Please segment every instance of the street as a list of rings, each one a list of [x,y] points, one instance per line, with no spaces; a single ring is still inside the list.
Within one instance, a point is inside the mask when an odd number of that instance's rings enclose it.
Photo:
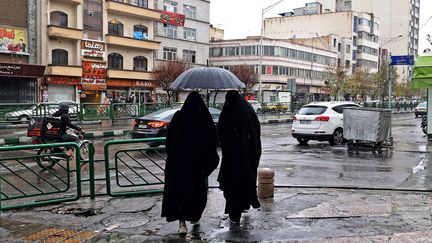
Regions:
[[[185,240],[222,240],[244,242],[287,240],[309,240],[322,241],[331,237],[335,242],[382,241],[388,239],[399,241],[420,241],[430,239],[431,199],[428,193],[420,191],[431,189],[427,140],[419,128],[420,119],[415,119],[413,113],[393,115],[393,132],[395,139],[395,147],[392,151],[373,154],[370,150],[348,155],[346,146],[332,147],[326,142],[312,142],[307,146],[299,146],[291,136],[291,124],[262,124],[263,151],[260,166],[274,169],[276,189],[274,199],[261,200],[262,208],[245,213],[240,225],[232,226],[223,214],[224,202],[222,192],[214,187],[209,192],[207,206],[199,227],[189,231]],[[82,198],[77,201],[3,212],[0,225],[4,230],[0,235],[6,239],[29,239],[50,228],[95,236],[91,242],[116,242],[178,240],[176,222],[168,223],[160,217],[161,196],[117,197],[98,195],[94,201]],[[120,163],[117,171],[110,174],[112,187],[117,183],[127,189],[129,183],[141,183],[140,175],[147,180],[153,178],[138,164],[133,164],[133,158],[140,159],[144,155],[132,152],[114,154],[121,150],[130,150],[148,145],[114,145],[110,150],[110,159],[117,157],[120,162],[129,162],[128,168]],[[59,178],[39,169],[32,171],[22,169],[28,181],[32,178],[34,173],[40,173],[42,180],[48,179],[53,183],[50,187],[38,179],[36,185],[43,190],[52,188],[54,184],[62,191],[66,185],[59,180],[64,173],[59,164],[53,168]],[[103,158],[103,145],[112,138],[94,139],[96,150],[96,160]],[[104,163],[96,161],[96,178],[104,178]],[[96,194],[106,194],[106,184],[103,180],[96,182]],[[145,164],[157,176],[163,176],[163,172],[153,164]],[[217,170],[209,177],[209,186],[216,187]],[[88,165],[83,165],[83,176],[88,177]],[[83,183],[84,194],[88,194],[88,183]],[[17,180],[15,186],[25,186],[24,182]],[[130,139],[126,136],[114,139]],[[146,153],[153,158],[158,156]],[[114,191],[122,188],[117,186]],[[37,168],[35,164],[28,165]]]
[[[426,178],[429,172],[427,152],[429,148],[425,137],[420,128],[420,119],[415,119],[412,113],[406,114],[394,114],[393,122],[394,149],[380,154],[369,151],[362,151],[358,154],[348,155],[346,146],[336,147],[330,146],[328,142],[311,141],[308,146],[299,146],[297,140],[291,136],[291,123],[269,124],[262,124],[262,153],[260,168],[268,167],[275,171],[275,185],[280,186],[336,187],[400,189],[425,190],[431,188],[431,183]],[[95,159],[103,159],[103,144],[113,138],[95,139],[94,141],[96,152]],[[210,178],[210,186],[217,186],[216,178],[217,174],[217,169]],[[117,146],[113,152],[118,149],[130,147],[130,145]],[[117,139],[131,139],[127,136],[114,138]]]

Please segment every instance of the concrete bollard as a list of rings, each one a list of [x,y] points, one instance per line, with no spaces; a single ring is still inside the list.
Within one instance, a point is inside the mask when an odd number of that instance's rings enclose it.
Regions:
[[[273,198],[274,196],[274,172],[272,169],[266,168],[262,168],[258,170],[258,197],[262,199],[269,198]]]

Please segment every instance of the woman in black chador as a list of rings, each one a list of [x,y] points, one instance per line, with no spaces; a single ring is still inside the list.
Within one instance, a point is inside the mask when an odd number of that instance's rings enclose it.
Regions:
[[[242,211],[247,210],[251,207],[256,208],[260,207],[257,195],[256,187],[257,171],[261,154],[260,127],[259,121],[253,109],[241,95],[236,91],[229,91],[226,96],[226,99],[218,124],[219,137],[222,150],[222,160],[218,180],[220,189],[223,190],[224,196],[226,200],[225,213],[229,215],[231,222],[239,223]]]
[[[185,221],[191,221],[192,224],[197,224],[207,203],[207,190],[206,179],[213,171],[217,166],[219,162],[219,157],[217,153],[217,146],[218,142],[216,129],[212,118],[207,108],[200,95],[196,92],[192,92],[188,96],[181,110],[177,111],[172,119],[168,129],[166,145],[167,155],[167,160],[165,170],[165,182],[162,206],[162,217],[166,217],[168,223],[179,219],[179,233],[183,234],[187,233]]]

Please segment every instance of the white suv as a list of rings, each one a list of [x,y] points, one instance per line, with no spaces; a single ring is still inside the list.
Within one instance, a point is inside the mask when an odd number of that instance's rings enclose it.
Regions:
[[[293,118],[292,132],[292,136],[298,140],[301,145],[306,145],[309,140],[328,141],[332,145],[338,145],[343,143],[343,109],[347,107],[358,107],[360,106],[352,102],[314,102],[302,107]]]

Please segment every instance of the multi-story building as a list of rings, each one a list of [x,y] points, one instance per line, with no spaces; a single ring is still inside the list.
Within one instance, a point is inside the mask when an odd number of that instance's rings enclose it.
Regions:
[[[209,16],[210,0],[155,0],[156,8],[162,11],[166,11],[183,15],[185,19],[183,24],[173,24],[160,22],[156,24],[156,40],[162,43],[156,55],[156,62],[163,61],[184,61],[192,64],[193,66],[198,65],[206,65],[208,60],[209,40]]]
[[[419,41],[420,0],[320,0],[324,9],[328,9],[331,11],[355,11],[372,13],[375,16],[380,19],[380,47],[387,50],[393,55],[418,55]],[[398,70],[401,80],[409,80],[412,74],[412,67],[406,66],[399,66]]]
[[[328,93],[325,87],[325,79],[328,66],[333,65],[337,60],[337,55],[335,52],[318,47],[314,47],[293,43],[288,40],[283,40],[263,38],[262,73],[261,87],[263,92],[263,102],[276,102],[280,101],[281,93],[288,93],[288,80],[296,79],[297,100],[304,100],[307,95],[310,100],[320,100],[328,98]],[[244,65],[248,65],[253,70],[258,73],[261,58],[260,53],[260,37],[249,37],[245,39],[223,40],[211,42],[210,55],[210,64],[230,70],[237,66]],[[258,82],[253,88],[256,93],[259,89]]]
[[[133,102],[145,102],[155,95],[156,85],[152,77],[154,54],[160,47],[160,42],[155,41],[155,34],[154,22],[160,20],[160,11],[156,10],[154,1],[138,0],[42,0],[38,2],[38,62],[47,65],[46,81],[43,92],[46,101],[50,102],[66,100],[78,101],[88,103],[100,103],[106,96],[118,102],[125,102],[129,97],[133,97]]]
[[[2,87],[0,90],[0,103],[31,103],[40,101],[39,90],[44,73],[45,66],[34,65],[36,62],[36,43],[35,39],[36,35],[36,0],[2,0],[0,10],[0,80]]]
[[[264,36],[269,38],[282,39],[313,38],[327,36],[335,36],[328,40],[331,47],[336,48],[341,58],[341,63],[349,61],[353,72],[357,68],[365,68],[370,72],[374,72],[378,70],[378,62],[379,48],[378,39],[380,26],[379,21],[373,14],[356,12],[352,11],[346,12],[322,12],[319,4],[315,3],[318,7],[312,8],[310,4],[306,6],[303,12],[294,13],[290,16],[285,15],[281,17],[266,18],[264,24]],[[342,56],[345,56],[347,51],[351,52],[351,57],[342,62]]]

